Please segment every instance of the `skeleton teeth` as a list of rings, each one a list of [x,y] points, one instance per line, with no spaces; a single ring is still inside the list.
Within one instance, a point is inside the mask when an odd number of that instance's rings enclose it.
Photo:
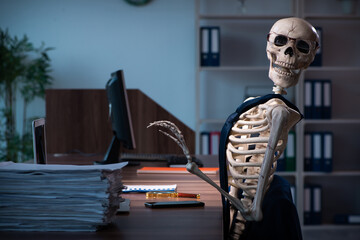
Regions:
[[[285,66],[281,66],[274,63],[272,63],[272,66],[277,73],[284,75],[290,76],[296,74],[296,75],[299,74],[300,70],[301,69],[290,69],[290,65],[285,63],[281,63],[282,65],[286,65]],[[284,67],[287,66],[289,67]]]

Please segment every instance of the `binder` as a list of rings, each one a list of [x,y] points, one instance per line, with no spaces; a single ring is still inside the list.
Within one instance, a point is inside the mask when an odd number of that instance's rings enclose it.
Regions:
[[[214,155],[218,155],[219,153],[220,134],[220,132],[218,131],[212,131],[214,132],[210,132],[210,154]]]
[[[200,28],[200,43],[201,45],[200,50],[201,48],[200,57],[200,65],[203,66],[219,66],[220,64],[220,27],[215,27],[205,26]]]
[[[290,188],[291,193],[293,202],[296,206],[296,189],[295,185],[291,185]]]
[[[360,215],[358,214],[336,214],[334,217],[334,223],[337,224],[360,224]]]
[[[304,108],[305,118],[310,119],[330,119],[332,114],[332,85],[331,80],[327,79],[322,79],[316,80],[306,79],[304,82]]]
[[[333,144],[333,133],[331,132],[324,132],[323,135],[323,171],[327,172],[331,172],[332,170],[332,160],[333,154],[332,156],[333,148],[332,150]]]
[[[306,185],[304,187],[304,224],[307,225],[311,224],[311,187]]]
[[[322,115],[323,105],[323,100],[322,81],[318,80],[314,80],[316,81],[313,81],[313,107],[312,118],[317,119],[321,119],[323,114]]]
[[[321,224],[322,222],[322,199],[322,187],[319,185],[315,185],[313,186],[312,187],[312,203],[311,224]]]
[[[304,171],[311,171],[312,169],[312,134],[308,132],[305,132],[304,137]]]
[[[285,156],[285,150],[280,156],[277,161],[277,166],[276,171],[280,172],[282,171],[286,171],[286,164],[284,154]]]
[[[319,132],[314,132],[312,135],[312,163],[313,161],[312,167],[312,171],[321,171],[322,169],[322,134]]]
[[[323,103],[322,118],[325,119],[331,119],[331,115],[332,111],[331,112],[332,106],[332,95],[331,80],[324,80],[322,81],[323,87],[322,85],[323,97]]]
[[[322,47],[323,31],[321,27],[315,27],[316,30],[319,36],[320,47],[317,51],[313,61],[310,65],[311,66],[322,66]]]
[[[311,119],[312,117],[312,110],[313,112],[312,106],[313,102],[312,99],[313,95],[312,90],[312,81],[310,80],[305,80],[304,83],[304,115],[306,119]]]
[[[211,44],[211,49],[210,53],[211,61],[211,66],[219,66],[220,64],[220,28],[218,27],[212,27],[211,30],[211,36],[210,40]]]
[[[201,132],[200,137],[201,135],[200,143],[201,141],[201,154],[205,155],[209,155],[210,153],[210,133],[208,132]]]
[[[295,132],[291,131],[288,135],[288,139],[287,146],[285,151],[286,155],[285,154],[286,164],[286,171],[295,171],[296,167],[296,147]]]
[[[201,47],[200,60],[200,65],[203,66],[208,66],[212,65],[210,63],[210,33],[209,35],[210,29],[207,27],[201,27],[200,30]]]

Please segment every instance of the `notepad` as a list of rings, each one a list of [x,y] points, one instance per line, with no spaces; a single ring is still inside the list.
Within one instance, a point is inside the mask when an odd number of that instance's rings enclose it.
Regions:
[[[172,185],[124,185],[125,187],[122,192],[124,193],[133,192],[140,192],[159,191],[176,191],[177,187],[176,183]]]
[[[180,174],[190,174],[187,170],[186,168],[182,168],[160,167],[144,167],[142,168],[137,170],[137,173],[141,174],[145,173],[161,173]],[[199,168],[203,173],[208,174],[217,174],[217,173],[219,170],[219,168]]]

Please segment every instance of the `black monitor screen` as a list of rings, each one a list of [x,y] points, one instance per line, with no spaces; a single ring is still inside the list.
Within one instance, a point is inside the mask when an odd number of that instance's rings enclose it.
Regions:
[[[33,131],[33,141],[34,147],[33,149],[34,153],[34,157],[35,163],[40,164],[46,164],[47,160],[46,151],[46,145],[45,126],[45,120],[46,119],[42,118],[41,119],[37,119],[33,121],[32,125]]]
[[[111,74],[111,78],[106,85],[106,91],[108,99],[109,107],[109,113],[111,117],[112,128],[114,135],[103,161],[98,163],[106,164],[107,163],[113,163],[118,162],[120,147],[120,142],[126,149],[135,149],[136,146],[133,131],[130,111],[126,89],[125,84],[123,71],[119,70]]]

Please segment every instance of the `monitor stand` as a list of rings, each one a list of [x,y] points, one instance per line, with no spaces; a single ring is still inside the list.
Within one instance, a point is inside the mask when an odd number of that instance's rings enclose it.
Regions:
[[[109,164],[118,163],[119,161],[120,146],[120,142],[118,138],[115,136],[113,136],[113,137],[105,155],[103,160],[101,161],[95,161],[94,163],[95,165],[100,164]]]

